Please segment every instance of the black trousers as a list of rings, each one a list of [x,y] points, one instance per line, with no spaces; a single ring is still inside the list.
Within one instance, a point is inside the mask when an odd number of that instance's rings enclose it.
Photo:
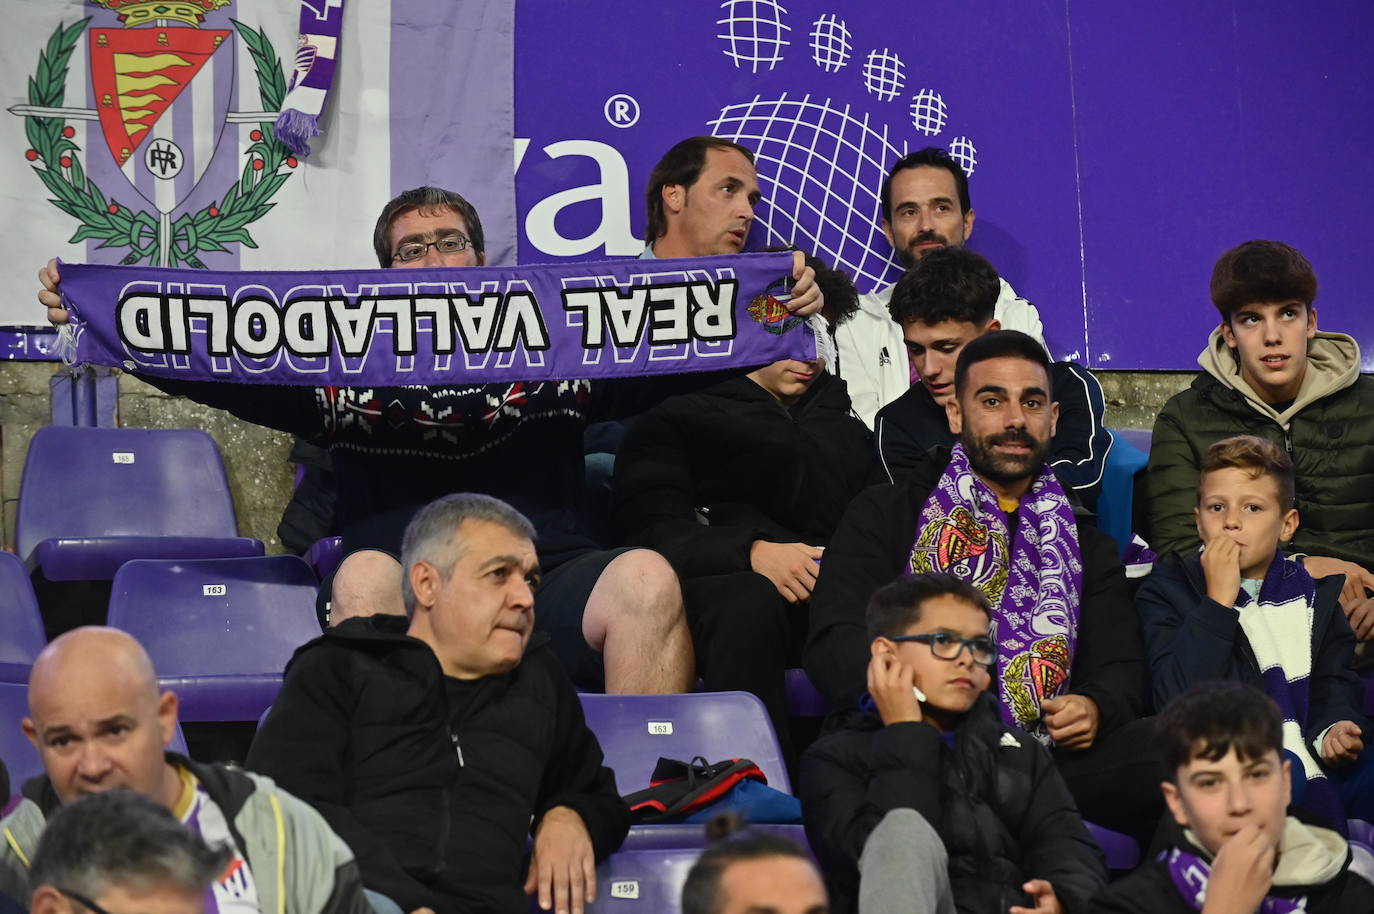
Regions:
[[[1164,773],[1163,765],[1153,745],[1154,717],[1149,717],[1130,722],[1105,735],[1100,734],[1092,746],[1085,750],[1058,748],[1051,750],[1057,766],[1075,800],[1084,819],[1112,830],[1125,833],[1137,839],[1143,851],[1148,846],[1161,817],[1164,806],[1160,786]]]
[[[759,697],[767,709],[789,770],[795,772],[796,753],[790,731],[784,673],[789,665],[799,665],[801,646],[806,627],[806,604],[789,604],[767,578],[750,570],[724,575],[689,578],[683,581],[684,603],[696,655],[698,671],[707,691],[747,691]]]

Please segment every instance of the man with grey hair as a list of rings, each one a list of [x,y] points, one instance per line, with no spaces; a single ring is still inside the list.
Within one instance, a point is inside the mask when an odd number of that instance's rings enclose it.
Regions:
[[[60,809],[48,824],[31,863],[31,914],[67,914],[141,911],[159,914],[202,914],[208,889],[223,876],[235,857],[228,846],[210,847],[201,837],[178,822],[167,809],[130,791],[118,790],[83,797]]]
[[[176,731],[178,701],[175,693],[160,690],[149,656],[132,636],[115,628],[78,628],[54,639],[33,663],[28,690],[29,714],[22,727],[42,759],[46,775],[27,781],[17,802],[9,804],[0,823],[0,890],[16,898],[15,888],[25,885],[30,864],[48,823],[63,807],[88,795],[127,789],[158,804],[211,844],[228,847],[232,862],[206,893],[206,908],[221,914],[372,914],[352,853],[315,810],[267,778],[222,765],[198,763],[164,750]]]
[[[246,762],[314,805],[356,852],[367,887],[395,899],[405,910],[523,912],[530,906],[524,893],[538,893],[541,908],[578,912],[595,896],[595,864],[618,847],[628,830],[629,814],[595,737],[586,726],[579,699],[548,644],[548,635],[534,632],[534,604],[541,573],[531,522],[508,504],[484,494],[461,493],[443,497],[419,510],[406,529],[402,547],[404,617],[381,615],[347,620],[300,649],[287,668],[282,690],[256,736]],[[523,857],[532,834],[531,860],[522,880]]]

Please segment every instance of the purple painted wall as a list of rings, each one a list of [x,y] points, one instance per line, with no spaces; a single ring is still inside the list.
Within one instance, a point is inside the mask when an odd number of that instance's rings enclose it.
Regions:
[[[703,131],[734,137],[757,150],[764,195],[750,244],[793,240],[850,269],[862,290],[893,280],[889,248],[879,232],[876,194],[884,168],[904,150],[935,144],[973,157],[971,189],[978,218],[971,243],[1041,310],[1052,349],[1097,368],[1191,369],[1215,318],[1206,294],[1211,264],[1223,249],[1251,237],[1278,237],[1304,250],[1319,271],[1321,326],[1354,333],[1374,368],[1374,313],[1361,302],[1363,247],[1374,234],[1374,216],[1362,202],[1374,196],[1374,56],[1367,51],[1374,6],[1354,1],[1299,7],[1267,0],[1231,4],[1072,2],[1049,6],[992,0],[940,5],[851,4],[830,0],[736,0],[629,5],[524,0],[516,6],[516,186],[519,253],[523,262],[636,253],[643,228],[643,188],[654,161],[676,140]]]

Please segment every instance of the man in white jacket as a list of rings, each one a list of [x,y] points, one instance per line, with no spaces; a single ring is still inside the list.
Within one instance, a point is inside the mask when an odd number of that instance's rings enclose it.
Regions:
[[[882,185],[883,230],[899,261],[909,269],[936,248],[963,245],[973,230],[975,215],[970,202],[967,177],[960,165],[941,148],[931,146],[903,157],[895,163]],[[861,296],[859,311],[835,333],[839,356],[836,373],[846,381],[856,414],[872,429],[877,410],[907,391],[912,380],[901,328],[889,315],[891,285]],[[1003,329],[1020,330],[1043,343],[1042,324],[1036,308],[1001,279],[1001,292],[993,315]]]

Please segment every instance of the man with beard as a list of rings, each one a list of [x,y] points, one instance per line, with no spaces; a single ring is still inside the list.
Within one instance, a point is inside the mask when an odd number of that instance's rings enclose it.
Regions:
[[[1157,763],[1147,754],[1150,722],[1138,720],[1145,710],[1146,674],[1138,621],[1111,538],[1077,519],[1062,486],[1046,463],[1058,419],[1045,349],[1034,338],[1016,331],[992,331],[966,343],[955,367],[955,396],[945,407],[959,442],[902,484],[872,487],[854,499],[831,540],[812,599],[805,667],[812,681],[835,703],[852,705],[865,689],[869,650],[863,609],[870,594],[900,573],[945,572],[970,583],[989,599],[998,650],[995,688],[1003,721],[1029,732],[1048,745],[1085,818],[1139,835],[1149,830],[1160,808],[1149,787],[1159,778]]]
[[[947,422],[946,406],[954,397],[954,374],[959,354],[967,342],[987,332],[1002,329],[995,315],[1000,279],[996,269],[978,254],[961,246],[934,250],[900,280],[891,292],[890,312],[902,331],[907,354],[920,379],[903,394],[880,410],[874,422],[874,441],[889,481],[901,482],[927,459],[931,447],[952,447],[957,438]],[[1072,496],[1086,508],[1094,509],[1112,439],[1102,422],[1105,404],[1100,384],[1090,372],[1073,362],[1052,362],[1050,376],[1059,413],[1049,460],[1051,468]]]
[[[963,246],[973,231],[975,215],[971,205],[967,176],[960,165],[942,148],[928,147],[909,154],[894,164],[881,187],[882,228],[899,262],[909,270],[935,249]],[[861,296],[859,313],[835,335],[839,354],[836,373],[847,382],[856,413],[871,428],[878,410],[905,392],[912,382],[910,366],[904,356],[902,328],[888,311],[893,289],[892,285]],[[1034,305],[1018,296],[1006,281],[1002,279],[994,316],[1003,329],[1024,331],[1043,344],[1041,320]]]

